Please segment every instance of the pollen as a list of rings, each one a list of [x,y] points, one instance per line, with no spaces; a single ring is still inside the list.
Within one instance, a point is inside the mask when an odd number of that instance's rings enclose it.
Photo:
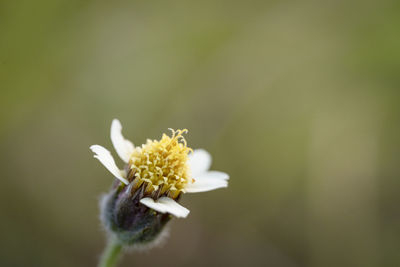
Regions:
[[[168,129],[172,131],[172,137],[163,133],[161,140],[149,140],[140,147],[136,147],[130,158],[129,165],[128,179],[133,182],[135,189],[142,187],[145,194],[155,197],[162,196],[167,196],[176,199],[180,194],[185,192],[184,189],[190,178],[187,161],[189,152],[193,150],[188,147],[183,134],[187,133],[187,129],[181,130]]]

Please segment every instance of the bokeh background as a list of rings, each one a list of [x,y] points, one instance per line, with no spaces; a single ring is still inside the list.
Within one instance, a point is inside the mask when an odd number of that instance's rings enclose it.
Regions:
[[[113,179],[92,155],[88,146],[97,143],[112,149],[108,130],[114,117],[123,122],[125,136],[138,145],[148,138],[156,139],[169,128],[189,128],[188,141],[193,148],[205,148],[213,154],[213,169],[227,171],[231,176],[229,188],[206,193],[185,195],[182,203],[192,210],[188,219],[175,219],[170,225],[170,237],[165,245],[147,252],[130,253],[120,266],[400,266],[400,163],[400,72],[400,6],[398,1],[94,1],[70,0],[0,1],[0,210],[0,266],[95,266],[106,241],[98,219],[98,197],[108,189]]]

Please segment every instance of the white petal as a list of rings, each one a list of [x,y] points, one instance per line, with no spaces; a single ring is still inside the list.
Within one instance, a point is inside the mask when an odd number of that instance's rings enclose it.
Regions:
[[[162,213],[166,213],[167,211],[166,206],[164,204],[155,202],[152,198],[146,197],[148,198],[142,198],[139,202],[146,206],[157,211]]]
[[[124,183],[129,185],[129,183],[125,178],[122,171],[117,167],[113,158],[111,154],[108,150],[103,147],[99,145],[92,145],[90,148],[96,155],[93,156],[98,159],[113,175]]]
[[[128,140],[124,138],[121,131],[122,131],[122,127],[120,122],[117,118],[112,121],[111,130],[111,140],[116,151],[119,156],[124,162],[128,163],[131,155],[134,149],[134,145]]]
[[[166,205],[167,209],[167,212],[179,218],[183,218],[187,217],[190,211],[184,207],[182,206],[172,199],[167,197],[162,197],[158,199],[158,202]]]
[[[150,208],[162,213],[169,213],[179,218],[186,218],[190,211],[179,204],[172,199],[167,197],[163,197],[159,198],[156,202],[151,198],[147,197],[140,200],[140,203]]]
[[[185,188],[186,192],[191,193],[202,192],[214,190],[220,188],[224,188],[228,186],[228,182],[226,180],[207,177],[201,177],[203,178],[199,179],[194,178],[196,182],[187,184]]]
[[[207,171],[195,177],[192,177],[196,180],[200,180],[205,178],[216,179],[225,180],[229,180],[229,175],[226,173],[218,171]]]
[[[207,171],[210,168],[212,159],[210,154],[206,151],[203,149],[195,149],[189,156],[188,164],[189,164],[192,176],[195,177],[200,174]]]

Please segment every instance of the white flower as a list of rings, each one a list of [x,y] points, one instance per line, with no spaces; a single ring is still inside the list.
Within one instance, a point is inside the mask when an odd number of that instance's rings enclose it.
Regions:
[[[189,214],[189,210],[177,203],[178,197],[184,193],[188,193],[203,192],[221,188],[227,187],[228,183],[229,175],[223,172],[209,170],[211,165],[211,157],[209,153],[202,149],[192,150],[186,146],[186,141],[182,135],[188,130],[179,130],[175,131],[171,129],[173,135],[170,137],[164,134],[160,141],[153,140],[148,140],[147,143],[139,147],[135,147],[130,141],[125,139],[121,133],[122,127],[118,119],[114,119],[111,126],[111,139],[114,147],[118,155],[128,166],[122,170],[118,168],[110,152],[102,146],[96,145],[91,146],[90,149],[95,153],[94,157],[98,159],[111,173],[125,185],[131,184],[134,190],[143,190],[144,197],[140,199],[140,203],[160,213],[168,213],[178,217],[185,217]]]

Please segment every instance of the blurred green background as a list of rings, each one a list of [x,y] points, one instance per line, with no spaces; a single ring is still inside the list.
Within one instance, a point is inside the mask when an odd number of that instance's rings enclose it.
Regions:
[[[120,118],[126,136],[139,146],[148,138],[158,138],[169,128],[189,128],[188,141],[193,148],[205,148],[213,154],[213,169],[227,171],[231,176],[229,188],[206,193],[185,195],[182,203],[192,211],[187,219],[175,219],[170,225],[171,234],[165,246],[143,253],[132,253],[123,258],[123,266],[400,266],[400,180],[400,91],[400,3],[396,1],[85,1],[72,0],[4,1],[0,2],[0,163],[1,171],[0,198],[0,266],[95,266],[106,241],[98,217],[98,197],[108,189],[114,179],[92,156],[89,145],[100,144],[112,149],[108,131],[113,118]]]

